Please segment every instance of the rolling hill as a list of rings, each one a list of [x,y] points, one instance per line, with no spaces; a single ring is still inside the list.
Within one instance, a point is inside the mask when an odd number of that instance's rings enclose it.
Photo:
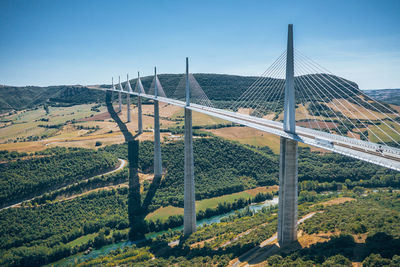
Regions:
[[[84,86],[76,85],[70,86],[66,85],[43,87],[30,86],[22,87],[6,86],[0,86],[0,112],[4,113],[13,110],[18,110],[35,107],[46,103],[51,106],[66,106],[104,101],[104,92],[96,90],[91,90]],[[253,76],[243,76],[220,74],[205,74],[199,73],[194,76],[210,100],[222,103],[227,102],[228,105],[240,97],[259,77]],[[375,99],[393,104],[400,104],[400,89],[383,89],[381,90],[365,90],[366,94]],[[183,76],[182,74],[159,74],[159,79],[167,96],[173,96],[177,87]],[[336,77],[325,74],[311,74],[314,78],[323,79],[332,85],[348,89],[349,94],[359,94],[358,87],[356,83],[347,80],[343,83],[334,82]],[[146,90],[150,88],[153,76],[142,77],[142,82]],[[336,98],[348,98],[339,90],[330,90],[330,94]],[[136,84],[136,79],[130,80],[133,89]],[[299,90],[304,90],[302,93],[311,93],[304,89],[299,88]],[[101,85],[101,87],[108,87],[111,85]],[[322,91],[329,89],[321,87]],[[282,83],[283,79],[277,81]]]

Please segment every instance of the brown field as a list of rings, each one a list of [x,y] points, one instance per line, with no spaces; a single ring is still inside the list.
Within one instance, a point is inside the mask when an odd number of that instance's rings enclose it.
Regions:
[[[328,206],[341,204],[349,201],[353,201],[355,200],[354,198],[346,197],[341,197],[333,199],[323,202],[318,204],[322,204],[324,207]]]
[[[394,109],[396,111],[398,112],[396,113],[400,113],[400,106],[395,105],[391,104],[390,103],[390,107]]]
[[[104,112],[104,113],[97,114],[91,117],[85,118],[80,119],[79,121],[93,121],[100,120],[111,119],[111,117],[109,113],[108,112]]]
[[[314,114],[314,116],[311,114],[309,112],[307,108],[309,105],[309,103],[304,104],[306,105],[300,104],[297,105],[295,116],[297,121],[298,120],[314,119],[322,121],[326,118],[322,116],[318,116],[318,114]],[[283,120],[283,115],[284,117],[283,111],[279,116],[277,120]],[[322,113],[321,115],[323,115]]]
[[[110,117],[105,106],[100,106],[100,112],[91,111],[91,107],[95,104],[89,104],[63,108],[50,108],[50,115],[46,115],[43,109],[31,110],[3,117],[9,119],[13,120],[14,124],[0,129],[0,145],[0,149],[30,152],[42,150],[48,147],[57,146],[95,148],[96,141],[100,141],[104,145],[123,143],[124,139],[117,124]],[[279,137],[255,129],[244,127],[232,127],[208,130],[217,136],[242,143],[257,146],[269,146],[275,153],[279,153],[280,141]],[[175,127],[183,125],[183,109],[178,107],[163,103],[160,103],[160,120],[161,128]],[[143,129],[149,131],[140,136],[138,140],[152,140],[153,136],[152,132],[154,121],[153,114],[154,106],[151,104],[142,105],[143,109]],[[203,114],[195,112],[193,114],[193,125],[209,125],[226,123],[226,121]],[[5,144],[8,138],[18,136],[41,135],[45,133],[52,135],[47,139],[34,142],[11,143]],[[137,107],[132,103],[131,108],[132,121],[126,124],[127,128],[133,133],[137,130]],[[74,119],[79,122],[72,124],[67,124],[60,129],[49,129],[37,127],[38,124],[53,124],[64,123],[68,120]],[[299,105],[296,111],[297,119],[306,118],[303,105]],[[164,141],[180,139],[180,136],[173,136],[168,133],[162,133],[162,140]],[[119,115],[122,121],[126,123],[126,105],[123,105],[122,111]],[[240,113],[250,113],[251,109],[240,109]],[[299,122],[298,125],[309,127],[307,122]],[[318,122],[321,128],[326,128],[325,122]],[[95,130],[87,129],[76,129],[80,126],[87,128],[99,128]],[[329,127],[334,128],[335,124],[330,122],[326,122]],[[49,118],[49,122],[43,122],[39,120],[45,118]],[[114,109],[118,111],[118,105],[114,105]],[[311,149],[320,151],[320,149],[313,148]],[[316,127],[315,122],[310,122]],[[303,143],[298,145],[305,146]]]
[[[247,193],[254,197],[259,193],[274,192],[279,190],[279,186],[278,185],[274,185],[272,186],[262,187],[252,188],[254,189],[245,190]]]
[[[14,124],[6,123],[9,125],[0,129],[0,150],[4,150],[26,152],[34,152],[55,146],[76,147],[95,148],[96,141],[102,142],[103,146],[106,145],[124,142],[124,138],[120,131],[118,126],[111,118],[104,106],[100,107],[100,112],[91,111],[90,109],[95,104],[79,105],[71,107],[51,108],[48,116],[43,109],[21,111],[16,114],[4,116],[2,119],[7,120],[12,120]],[[160,104],[160,124],[162,128],[173,127],[177,122],[162,118],[174,116],[177,113],[181,112],[181,108],[161,103]],[[143,105],[143,128],[150,131],[153,129],[154,119],[151,115],[153,114],[153,105]],[[45,140],[20,142],[6,142],[9,138],[33,136],[45,134],[45,133],[53,135]],[[126,124],[128,129],[134,133],[137,129],[137,107],[131,104],[131,122]],[[40,124],[47,124],[52,125],[60,123],[66,123],[61,129],[48,129],[37,126]],[[154,135],[150,132],[146,132],[139,137],[139,140],[152,140]],[[124,105],[121,113],[119,114],[122,121],[126,122],[126,105]],[[98,127],[96,130],[76,129],[80,126],[93,128]],[[170,133],[161,133],[162,138],[170,138]],[[65,122],[74,119],[79,123],[71,124]],[[48,122],[41,121],[42,118],[49,118]],[[116,111],[119,105],[114,105]]]
[[[242,114],[249,115],[253,112],[253,109],[249,108],[239,108],[238,111],[238,113]]]
[[[320,233],[314,234],[308,235],[310,234],[304,234],[303,232],[299,232],[298,235],[298,241],[301,247],[303,248],[307,248],[316,243],[326,242],[329,241],[332,235],[337,235],[341,233],[337,231],[337,232],[330,233],[332,232],[326,233]]]
[[[33,152],[40,151],[46,149],[46,148],[45,144],[41,141],[37,141],[35,142],[26,142],[12,143],[0,144],[0,150],[16,151],[21,152]]]
[[[335,112],[340,113],[349,118],[354,119],[367,119],[374,120],[386,118],[386,117],[390,114],[377,112],[372,110],[366,109],[360,106],[354,104],[344,99],[335,99],[329,103],[325,104],[328,106],[335,111]]]
[[[237,141],[243,144],[247,144],[257,146],[267,146],[271,148],[275,154],[280,154],[280,137],[275,135],[266,133],[252,128],[244,127],[229,127],[225,128],[206,130],[211,132],[217,136],[230,140]],[[306,147],[308,146],[300,142],[299,146]],[[320,149],[312,148],[313,151],[320,151]]]
[[[335,129],[337,126],[337,124],[332,122],[325,121],[312,121],[306,122],[308,121],[304,121],[302,122],[296,122],[296,125],[303,127],[310,128],[310,126],[314,129]]]

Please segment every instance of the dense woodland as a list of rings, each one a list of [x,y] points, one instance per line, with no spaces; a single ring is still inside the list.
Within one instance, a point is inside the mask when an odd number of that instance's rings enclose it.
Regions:
[[[236,143],[217,138],[202,138],[194,140],[194,159],[196,186],[196,199],[198,200],[241,191],[259,186],[277,184],[278,168],[277,158],[272,153],[268,154]],[[163,164],[166,173],[155,196],[152,205],[159,206],[173,205],[183,207],[183,176],[184,146],[182,141],[164,144],[162,148]],[[152,142],[147,141],[140,144],[139,168],[144,172],[152,172],[153,164],[153,151],[154,147]],[[105,148],[106,152],[115,153],[120,157],[126,157],[127,145],[114,145]]]
[[[69,184],[115,168],[118,163],[117,158],[111,154],[106,152],[84,149],[71,148],[69,149],[56,149],[50,150],[45,153],[34,155],[32,159],[10,161],[0,164],[0,207],[10,203],[47,192]]]
[[[88,88],[80,86],[62,86],[37,87],[37,86],[16,87],[12,86],[0,86],[0,112],[5,112],[15,110],[19,110],[31,108],[35,108],[42,105],[61,106],[67,106],[79,104],[90,103],[101,101],[104,99],[104,91],[90,90]]]
[[[22,208],[13,208],[0,211],[0,251],[2,255],[0,265],[6,263],[13,265],[39,265],[51,262],[91,247],[97,247],[122,240],[127,239],[129,223],[127,211],[128,191],[126,187],[110,190],[95,192],[66,201],[58,201],[57,197],[77,194],[93,188],[116,184],[127,181],[127,170],[121,171],[109,175],[95,177],[86,181],[79,181],[88,174],[81,171],[87,168],[98,171],[101,166],[114,166],[117,158],[127,158],[127,144],[106,146],[98,150],[54,148],[30,155],[1,152],[8,166],[16,166],[24,176],[27,184],[39,183],[35,177],[40,177],[39,182],[51,186],[67,179],[73,184],[59,191],[44,195],[37,200],[24,204]],[[258,148],[216,138],[208,137],[194,140],[195,159],[196,199],[208,198],[241,191],[250,188],[278,183],[278,157],[267,147]],[[300,148],[299,167],[300,203],[320,201],[333,195],[317,195],[316,191],[331,191],[351,189],[359,196],[364,192],[364,187],[398,187],[400,175],[395,172],[370,164],[344,157],[336,154],[311,152],[309,148]],[[276,231],[276,215],[271,215],[277,210],[264,210],[261,215],[246,213],[228,218],[224,222],[212,227],[201,229],[184,242],[187,246],[214,237],[218,237],[206,248],[190,252],[189,256],[184,256],[189,252],[171,252],[174,257],[170,259],[161,257],[146,263],[166,265],[176,262],[187,263],[203,262],[208,263],[214,262],[223,263],[255,246]],[[165,176],[160,185],[150,206],[149,211],[168,205],[183,207],[183,143],[178,141],[164,144],[162,148]],[[368,207],[383,205],[376,220],[361,225],[349,219],[353,209],[357,209],[366,216],[360,215],[359,220],[367,220],[370,209],[350,206],[354,203],[336,207],[349,209],[339,228],[345,234],[352,234],[345,229],[359,229],[370,232],[374,224],[382,221],[390,228],[380,227],[390,236],[399,231],[390,224],[398,224],[399,216],[389,210],[399,208],[397,204],[390,203],[398,195],[390,194],[380,197],[362,199],[361,206],[368,202]],[[126,262],[142,262],[153,254],[168,241],[179,238],[181,231],[168,234],[155,242],[142,247],[115,252],[115,257]],[[198,219],[208,217],[246,206],[250,202],[271,198],[271,195],[259,195],[256,200],[240,199],[232,204],[222,203],[216,208],[197,212]],[[152,173],[153,159],[153,142],[145,141],[140,143],[139,160],[139,172]],[[182,216],[171,216],[168,220],[146,221],[145,232],[165,230],[181,225],[183,221]],[[323,217],[324,213],[310,220],[310,224],[305,224],[305,231],[330,231],[337,226]],[[257,226],[258,230],[225,246],[224,252],[213,251],[239,233]],[[324,262],[319,259],[299,257],[289,259],[284,255],[274,259],[280,264],[290,260]],[[55,181],[47,174],[56,168],[61,168]],[[74,240],[84,236],[93,236],[86,241],[74,246]],[[142,195],[149,190],[150,183],[144,182]],[[300,217],[309,210],[305,208],[300,208]],[[132,261],[125,259],[124,252],[131,255]],[[394,217],[384,216],[384,211],[391,212]],[[63,168],[74,173],[62,172]],[[327,212],[334,212],[334,207]],[[380,255],[387,260],[387,255]],[[334,258],[325,261],[339,260]]]
[[[303,215],[311,211],[323,210],[323,212],[304,222],[301,226],[306,232],[313,228],[326,219],[330,225],[329,229],[323,228],[317,230],[322,233],[329,231],[336,232],[325,242],[313,244],[308,248],[299,249],[292,252],[280,252],[266,258],[268,266],[352,266],[352,262],[362,262],[363,266],[398,266],[400,262],[399,214],[399,193],[376,193],[363,197],[358,197],[355,201],[326,208],[320,206],[300,205],[300,211]],[[80,266],[95,266],[109,264],[124,264],[138,266],[197,266],[225,266],[233,259],[241,255],[272,235],[276,230],[276,215],[273,215],[274,210],[264,210],[263,212],[248,216],[238,216],[227,222],[204,227],[177,246],[171,248],[166,245],[169,241],[179,237],[178,233],[167,234],[147,243],[113,251],[106,256],[80,263]],[[255,229],[249,234],[232,242],[226,243],[238,234],[243,232],[247,229]],[[378,216],[381,220],[375,224],[369,222],[378,210],[382,210]],[[355,242],[360,233],[367,233],[365,242]],[[210,240],[209,237],[215,237],[204,246],[192,245],[202,240]],[[353,227],[355,223],[361,224],[367,227],[361,232]],[[389,214],[386,219],[384,213]],[[148,259],[154,257],[153,261]]]
[[[267,147],[260,148],[248,146],[218,138],[196,139],[194,143],[196,176],[196,198],[201,199],[241,191],[248,188],[259,186],[278,184],[278,157]],[[337,154],[312,152],[307,148],[299,147],[299,183],[301,190],[315,191],[319,192],[347,188],[351,189],[358,185],[368,188],[377,187],[400,187],[400,173],[388,169]],[[163,192],[162,187],[167,187],[179,188],[180,177],[183,177],[183,142],[175,142],[162,145],[163,165],[167,172],[165,179],[156,197],[168,198],[167,203],[173,203],[180,206],[183,192],[172,191],[170,199],[167,192]],[[152,172],[153,160],[153,143],[149,141],[140,143],[139,169],[145,173]],[[127,158],[127,144],[122,145],[114,145],[103,148],[109,153],[113,153],[120,158]],[[219,188],[225,188],[222,192]],[[160,204],[165,203],[160,200]]]

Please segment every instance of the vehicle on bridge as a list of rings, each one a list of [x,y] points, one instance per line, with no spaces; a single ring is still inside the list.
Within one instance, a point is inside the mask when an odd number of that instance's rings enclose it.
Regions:
[[[332,147],[334,146],[334,142],[332,141],[327,140],[318,138],[315,138],[316,144],[319,145],[325,146]]]

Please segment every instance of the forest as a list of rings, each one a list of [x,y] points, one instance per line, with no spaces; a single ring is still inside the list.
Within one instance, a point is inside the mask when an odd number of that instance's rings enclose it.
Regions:
[[[111,154],[106,152],[77,148],[71,148],[67,149],[61,149],[61,151],[53,149],[39,155],[33,155],[31,159],[10,161],[0,164],[0,208],[13,202],[35,196],[90,177],[94,175],[108,171],[116,167],[118,163],[117,158]],[[9,153],[12,155],[19,156],[20,154]]]
[[[63,173],[71,183],[68,187],[45,195],[20,207],[0,211],[0,250],[3,262],[15,262],[10,265],[23,265],[28,262],[35,262],[35,265],[41,265],[85,250],[89,247],[97,247],[127,239],[129,223],[127,211],[128,187],[97,191],[65,201],[59,201],[58,198],[81,193],[94,188],[119,184],[127,181],[127,170],[82,181],[81,171],[90,167],[94,170],[106,163],[92,159],[106,158],[111,165],[115,164],[117,158],[127,158],[127,143],[103,147],[98,150],[55,148],[32,154],[1,153],[6,163],[21,167],[21,173],[35,174],[44,180],[38,180],[48,186],[61,182],[45,181],[47,171],[67,165],[76,173]],[[267,147],[254,147],[214,137],[194,139],[195,162],[196,200],[229,194],[260,186],[278,184],[278,156]],[[361,197],[365,187],[398,187],[399,175],[392,171],[335,154],[311,152],[309,148],[299,148],[299,184],[301,191],[299,197],[299,203],[316,202],[335,195],[315,193],[323,191],[343,191],[350,189],[351,194]],[[261,215],[247,213],[226,219],[215,228],[202,228],[186,241],[188,246],[217,236],[210,244],[212,251],[226,242],[235,235],[252,227],[259,227],[259,230],[252,232],[241,239],[224,246],[229,249],[229,253],[217,253],[201,249],[201,253],[211,253],[208,258],[193,255],[193,261],[224,262],[232,257],[246,251],[276,231],[276,210],[264,210]],[[162,144],[163,166],[166,173],[149,207],[149,212],[163,206],[183,207],[183,142],[178,141]],[[249,202],[267,200],[273,195],[257,195],[255,199],[240,199],[230,204],[222,203],[215,208],[197,212],[198,219],[208,217],[246,206]],[[140,144],[139,157],[139,172],[151,174],[153,163],[153,142],[143,140]],[[183,220],[182,216],[171,216],[167,220],[146,221],[145,232],[165,230],[181,225]],[[148,256],[154,253],[140,246],[140,253],[134,249],[130,253],[139,259],[143,253]],[[344,221],[343,226],[369,230],[369,225],[360,226],[352,222]],[[192,258],[181,259],[178,252],[174,261],[192,262]],[[180,232],[170,232],[171,236],[165,238],[170,241],[180,235]],[[150,186],[150,182],[144,182],[142,194],[145,195]],[[160,240],[150,246],[165,246],[165,241]],[[165,259],[156,258],[160,264],[172,263]],[[299,212],[300,216],[311,209],[300,208]],[[382,202],[382,198],[362,201]],[[73,243],[80,238],[85,238],[86,242]],[[393,217],[392,222],[398,222],[398,217]],[[32,184],[39,181],[26,179]],[[42,172],[38,172],[38,163]],[[240,219],[240,223],[232,222]],[[389,206],[389,201],[383,204]],[[360,217],[363,221],[368,218]]]
[[[398,266],[400,262],[400,255],[399,218],[400,214],[399,203],[399,193],[381,192],[359,197],[354,201],[328,207],[312,205],[307,203],[300,206],[301,215],[313,211],[324,211],[301,224],[301,229],[308,231],[326,220],[329,227],[322,226],[317,232],[322,233],[332,233],[327,241],[313,244],[309,247],[290,251],[280,251],[263,259],[260,263],[267,266],[352,266],[352,262],[360,262],[365,266]],[[231,221],[207,226],[201,228],[187,240],[181,239],[179,246],[171,247],[165,245],[172,240],[179,237],[179,233],[167,234],[142,245],[138,245],[112,251],[108,255],[82,262],[78,266],[94,266],[121,263],[137,266],[197,266],[225,266],[232,260],[252,248],[258,245],[276,231],[276,218],[273,214],[274,210],[263,210],[262,212],[246,216],[231,218]],[[231,243],[225,242],[231,240],[237,233],[241,233],[247,229],[255,229],[250,234]],[[365,229],[361,232],[354,228],[354,223],[365,225]],[[381,210],[375,224],[370,222],[370,218],[374,217],[377,210]],[[356,241],[362,232],[367,234],[365,241]],[[200,240],[208,240],[206,244],[200,246]],[[386,218],[383,214],[389,214]],[[154,256],[153,260],[147,260]]]
[[[271,151],[270,154],[261,151],[219,138],[202,138],[194,140],[194,161],[196,177],[196,200],[214,197],[241,191],[259,186],[277,184],[277,158]],[[182,141],[167,143],[162,145],[163,166],[166,170],[166,174],[159,187],[151,206],[155,207],[171,205],[183,207],[183,150],[184,146]],[[152,142],[148,141],[140,142],[139,155],[139,168],[142,172],[147,173],[152,172],[153,164],[153,152],[154,146]],[[127,158],[127,145],[112,145],[104,148],[104,150],[121,158]]]

